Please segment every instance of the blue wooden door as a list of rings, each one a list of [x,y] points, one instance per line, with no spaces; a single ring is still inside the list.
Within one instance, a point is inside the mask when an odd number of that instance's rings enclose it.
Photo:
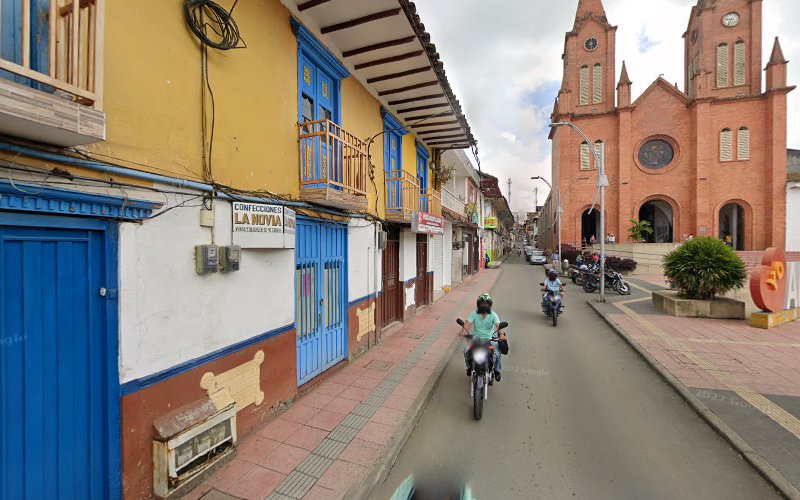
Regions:
[[[402,197],[403,195],[402,170],[402,136],[397,132],[393,132],[387,130],[385,134],[384,145],[385,150],[384,163],[387,191],[387,209],[394,211],[402,209],[403,205]]]
[[[117,333],[109,330],[108,300],[116,293],[114,286],[116,261],[106,232],[101,230],[6,225],[14,216],[17,223],[28,221],[24,217],[0,214],[0,373],[0,498],[71,498],[80,499],[118,497],[118,461],[113,456],[118,456],[118,382],[115,378],[117,362]],[[48,217],[37,217],[34,222]]]
[[[417,177],[420,187],[420,211],[425,212],[429,212],[429,197],[427,196],[428,180],[428,158],[418,154],[417,157]]]
[[[315,135],[302,141],[304,164],[303,180],[307,181],[316,180],[343,183],[343,174],[337,166],[341,166],[341,162],[334,159],[342,152],[337,150],[337,145],[332,143],[328,135],[329,121],[338,124],[339,120],[336,107],[338,100],[338,82],[307,57],[301,55],[300,62],[300,75],[299,86],[300,96],[299,119],[300,123],[319,122],[313,125],[304,126],[302,133]],[[308,186],[311,187],[324,187],[325,184],[321,183]]]
[[[345,226],[298,219],[297,230],[295,288],[296,302],[297,362],[298,385],[302,385],[332,366],[346,358],[347,352],[347,323],[346,266],[347,230]]]

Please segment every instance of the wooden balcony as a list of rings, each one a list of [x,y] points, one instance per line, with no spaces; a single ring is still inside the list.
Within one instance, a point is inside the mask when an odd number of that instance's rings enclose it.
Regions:
[[[74,1],[56,0],[33,2],[29,0],[21,0],[21,13],[17,33],[19,37],[19,49],[17,53],[0,59],[0,70],[16,75],[12,79],[18,83],[54,93],[89,106],[95,106],[99,100],[99,91],[102,78],[102,23],[104,0],[78,0]]]
[[[442,217],[442,197],[440,192],[433,189],[428,189],[422,191],[420,198],[420,210],[428,213],[437,217]]]
[[[105,116],[102,112],[102,85],[104,0],[18,0],[18,16],[11,14],[2,25],[8,32],[3,34],[4,53],[0,59],[0,133],[62,146],[71,146],[96,142],[105,139]]]
[[[298,124],[300,152],[300,199],[322,205],[342,209],[361,211],[367,210],[368,157],[366,143],[327,119]]]
[[[388,221],[403,223],[410,223],[414,213],[419,211],[421,198],[418,179],[410,173],[402,170],[394,170],[387,174],[386,185],[386,217]]]

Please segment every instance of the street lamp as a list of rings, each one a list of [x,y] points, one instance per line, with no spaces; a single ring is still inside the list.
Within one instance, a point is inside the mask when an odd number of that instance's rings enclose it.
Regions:
[[[605,303],[605,270],[606,272],[605,260],[605,187],[609,185],[607,177],[605,176],[604,163],[601,159],[593,143],[581,129],[569,122],[556,122],[550,124],[550,128],[568,127],[575,131],[588,145],[594,158],[596,167],[598,168],[598,187],[600,191],[600,243],[601,247],[600,264],[601,268],[600,273],[600,301]]]
[[[558,225],[558,258],[559,274],[561,274],[560,269],[561,269],[562,255],[561,229],[562,225],[561,223],[561,219],[563,212],[561,201],[560,188],[556,194],[557,200],[556,216]],[[553,188],[550,182],[540,176],[536,176],[531,178],[533,180],[540,180],[546,183],[552,192]]]

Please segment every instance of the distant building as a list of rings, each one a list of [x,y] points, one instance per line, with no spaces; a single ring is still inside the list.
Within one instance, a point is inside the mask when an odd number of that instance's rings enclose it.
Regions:
[[[786,195],[787,203],[787,242],[786,249],[793,251],[800,251],[800,150],[788,150]]]
[[[757,250],[786,244],[785,168],[787,94],[795,88],[787,86],[787,62],[776,38],[766,69],[766,91],[762,93],[762,2],[746,0],[701,0],[691,9],[685,38],[683,90],[659,77],[633,102],[632,85],[623,62],[619,80],[615,80],[615,44],[617,27],[610,24],[600,0],[580,0],[573,29],[565,37],[563,82],[553,112],[553,121],[574,123],[586,133],[605,166],[610,185],[606,192],[606,232],[615,234],[618,242],[625,243],[631,219],[650,220],[655,230],[648,242],[680,242],[687,234],[718,237],[732,235],[736,250]],[[600,240],[599,210],[588,213],[595,197],[598,174],[590,145],[569,128],[561,127],[551,131],[554,192],[561,191],[563,206],[562,242],[577,245],[583,238]],[[553,221],[552,197],[544,210],[547,219]]]

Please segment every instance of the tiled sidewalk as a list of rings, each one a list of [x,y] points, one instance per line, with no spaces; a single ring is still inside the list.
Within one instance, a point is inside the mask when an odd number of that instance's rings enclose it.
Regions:
[[[666,315],[652,306],[649,292],[645,294],[642,286],[632,298],[612,298],[608,304],[595,304],[596,309],[631,342],[638,346],[655,361],[656,368],[668,372],[732,430],[781,477],[791,483],[788,487],[800,488],[800,321],[767,331],[750,327],[746,321],[679,318]]]
[[[292,406],[253,435],[240,442],[234,459],[206,482],[190,493],[186,498],[237,498],[256,499],[273,498],[340,499],[362,482],[374,465],[382,460],[390,440],[398,439],[405,420],[413,417],[411,409],[417,399],[427,397],[422,392],[431,377],[438,377],[437,367],[456,339],[455,317],[468,313],[479,293],[490,290],[502,271],[490,270],[469,278],[453,291],[422,311],[416,318],[384,335],[381,343],[295,402]]]

